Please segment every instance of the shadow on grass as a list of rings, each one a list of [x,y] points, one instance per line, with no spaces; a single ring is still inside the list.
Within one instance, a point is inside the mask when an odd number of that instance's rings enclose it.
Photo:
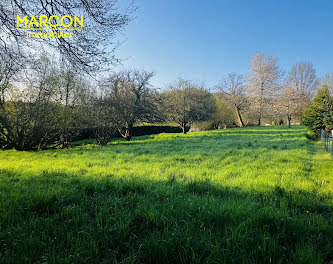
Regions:
[[[305,147],[310,151],[310,145],[306,143],[303,127],[291,130],[286,129],[282,130],[262,128],[257,132],[252,129],[247,128],[235,130],[230,129],[219,131],[211,131],[207,134],[194,133],[190,133],[186,135],[180,134],[172,134],[172,136],[165,134],[136,137],[130,142],[116,139],[107,147],[92,145],[71,149],[70,152],[79,152],[83,150],[91,151],[104,152],[114,151],[116,153],[132,153],[136,155],[147,154],[157,154],[166,152],[171,153],[179,152],[181,150],[187,150],[186,155],[194,155],[208,153],[214,155],[215,150],[218,156],[222,152],[229,151],[260,150],[278,150],[301,149]]]
[[[285,126],[273,126],[271,127],[245,127],[234,129],[203,131],[206,134],[202,135],[203,132],[190,132],[186,134],[178,133],[165,133],[148,135],[140,136],[136,136],[132,137],[131,141],[127,141],[122,138],[114,138],[112,141],[113,144],[123,144],[144,143],[145,140],[166,141],[170,141],[180,139],[189,140],[194,138],[198,139],[202,138],[221,137],[235,136],[236,135],[241,137],[246,136],[244,137],[251,136],[260,137],[264,136],[268,137],[273,136],[283,136],[286,138],[293,138],[296,136],[294,134],[304,135],[305,131],[303,126],[294,126],[290,129]],[[86,140],[82,140],[72,143],[72,146],[83,146],[89,144],[95,144],[95,139],[88,139]],[[287,133],[291,135],[282,135],[282,133]]]
[[[207,263],[327,263],[333,259],[332,242],[333,231],[332,226],[333,212],[328,198],[319,197],[312,193],[297,191],[289,193],[278,186],[269,193],[245,193],[240,189],[212,185],[209,181],[181,183],[171,176],[167,182],[116,180],[112,178],[97,179],[61,173],[44,173],[38,176],[28,175],[24,178],[12,172],[2,170],[0,174],[1,179],[0,186],[0,263],[40,263],[44,262],[57,263]]]
[[[308,150],[309,154],[311,151],[311,147],[304,142],[295,140],[288,140],[284,139],[280,141],[275,139],[267,140],[269,139],[253,140],[243,138],[246,140],[234,140],[233,138],[228,140],[226,137],[221,136],[218,138],[201,138],[175,139],[166,141],[136,142],[134,141],[130,143],[121,143],[104,147],[99,147],[87,149],[86,148],[78,149],[71,149],[70,152],[79,152],[83,150],[90,152],[93,156],[93,152],[113,152],[117,154],[132,154],[138,157],[141,155],[153,155],[155,154],[168,155],[176,153],[187,157],[191,156],[208,154],[211,156],[218,156],[222,154],[236,155],[241,152],[251,150],[252,154],[256,152],[261,155],[267,154],[267,151],[274,150],[280,151],[289,150]],[[60,155],[65,153],[59,153]]]

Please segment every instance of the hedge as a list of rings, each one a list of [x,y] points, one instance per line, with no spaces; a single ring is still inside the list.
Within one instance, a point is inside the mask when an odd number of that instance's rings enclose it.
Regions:
[[[154,125],[142,125],[138,126],[134,126],[133,131],[133,136],[141,136],[154,134],[167,133],[181,133],[182,131],[183,130],[179,127],[175,126],[158,125],[160,126]],[[79,134],[73,141],[79,140],[90,139],[95,138],[95,128],[86,128],[81,130],[78,134]],[[115,138],[119,138],[121,137],[120,132],[116,131],[113,136]]]

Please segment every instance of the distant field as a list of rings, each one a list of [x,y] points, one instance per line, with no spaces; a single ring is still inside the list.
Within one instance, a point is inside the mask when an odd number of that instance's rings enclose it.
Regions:
[[[295,126],[290,129],[286,127],[253,127],[184,134],[165,134],[137,137],[130,142],[116,140],[106,147],[88,144],[64,150],[52,150],[36,152],[0,151],[0,263],[256,263],[330,263],[333,259],[333,160],[318,142],[311,142],[305,136],[305,129],[301,126]]]

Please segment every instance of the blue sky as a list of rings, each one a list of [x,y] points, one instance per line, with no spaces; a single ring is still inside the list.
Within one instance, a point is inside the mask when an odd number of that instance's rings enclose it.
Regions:
[[[123,60],[123,68],[133,68],[144,69],[155,73],[152,84],[161,88],[181,77],[205,83],[208,88],[213,88],[229,71],[247,75],[251,57],[257,52],[263,52],[276,55],[280,66],[283,71],[288,71],[294,63],[303,61],[312,62],[319,77],[327,72],[333,72],[332,66],[333,60],[333,1],[311,0],[277,0],[273,1],[265,0],[220,0],[135,0],[138,9],[135,13],[135,19],[124,29],[124,35],[127,40],[116,51],[117,56]]]

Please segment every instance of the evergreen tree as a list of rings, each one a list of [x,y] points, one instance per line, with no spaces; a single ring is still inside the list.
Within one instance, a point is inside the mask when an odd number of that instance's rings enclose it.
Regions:
[[[333,99],[330,95],[327,85],[325,85],[319,89],[317,95],[312,102],[308,108],[304,113],[302,121],[303,121],[303,124],[310,128],[313,132],[319,133],[321,129],[331,129],[333,126]]]

